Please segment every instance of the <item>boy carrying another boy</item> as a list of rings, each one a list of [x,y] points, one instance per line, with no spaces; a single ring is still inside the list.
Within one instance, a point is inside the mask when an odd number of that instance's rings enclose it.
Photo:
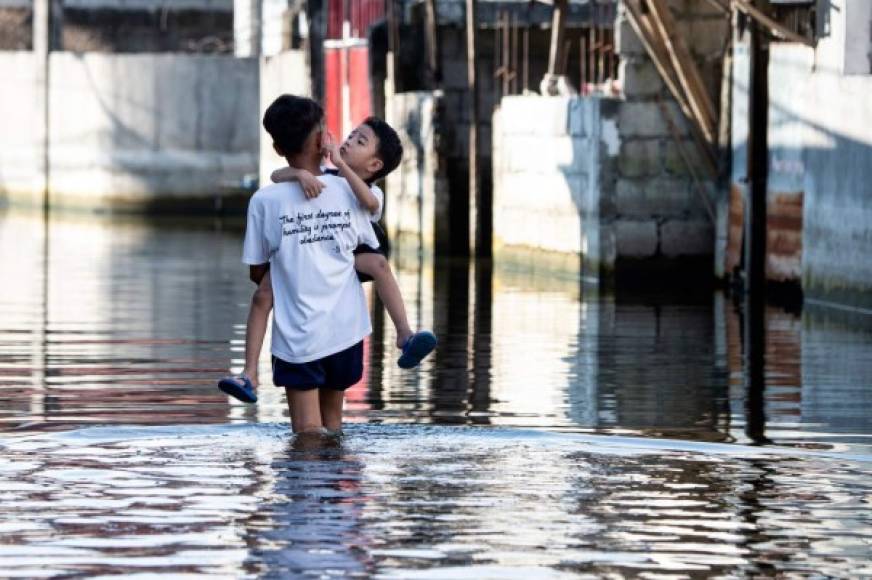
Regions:
[[[249,264],[251,280],[260,285],[269,271],[275,300],[272,342],[274,384],[285,387],[294,433],[317,433],[340,430],[345,389],[359,381],[362,375],[363,339],[372,331],[363,289],[355,276],[353,250],[361,243],[378,246],[366,213],[358,204],[346,182],[339,177],[323,176],[325,188],[316,199],[307,199],[299,185],[289,183],[275,184],[262,188],[253,195],[249,204],[242,262]],[[323,132],[323,109],[311,99],[283,94],[271,104],[264,116],[264,127],[272,136],[276,151],[295,166],[319,175]]]
[[[372,183],[396,169],[402,155],[402,147],[395,131],[381,119],[370,117],[352,132],[340,148],[327,139],[321,138],[321,152],[338,168],[338,174],[346,180],[361,208],[368,213],[378,243],[372,244],[365,241],[354,249],[354,264],[361,281],[373,280],[377,291],[396,327],[397,345],[402,351],[398,363],[401,368],[412,368],[434,349],[437,342],[435,336],[427,330],[413,333],[409,325],[401,293],[386,258],[388,245],[386,236],[377,223],[382,214],[384,193]],[[257,400],[254,390],[258,383],[258,360],[265,334],[269,313],[273,306],[273,294],[269,271],[267,271],[253,297],[246,332],[245,367],[239,376],[226,377],[218,383],[221,390],[245,402],[253,402]],[[298,164],[294,158],[286,155],[289,166],[273,173],[273,180],[277,182],[297,181],[306,198],[313,200],[319,197],[329,183],[323,174],[324,167],[318,166],[316,171]],[[282,153],[276,141],[276,150]]]

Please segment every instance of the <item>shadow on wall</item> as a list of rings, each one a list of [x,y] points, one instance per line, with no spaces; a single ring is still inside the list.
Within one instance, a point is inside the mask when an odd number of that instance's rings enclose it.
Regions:
[[[870,125],[864,119],[872,120],[872,111],[866,101],[849,92],[832,101],[832,85],[826,90],[806,74],[802,75],[805,98],[796,99],[792,96],[799,87],[793,74],[800,70],[799,65],[778,62],[770,80],[769,163],[768,197],[771,205],[780,196],[801,195],[802,211],[800,252],[802,289],[808,299],[872,308],[872,262],[868,258],[872,251],[872,136],[865,140],[856,137]],[[733,113],[734,134],[732,186],[745,192],[744,178],[747,161],[747,119],[742,110]],[[743,99],[747,102],[747,84],[734,82],[734,100]],[[769,233],[770,252],[784,242]],[[854,136],[843,134],[848,129],[836,130],[832,125],[857,128]],[[857,85],[868,81],[861,76],[845,80]],[[829,103],[823,110],[816,107],[821,101]]]

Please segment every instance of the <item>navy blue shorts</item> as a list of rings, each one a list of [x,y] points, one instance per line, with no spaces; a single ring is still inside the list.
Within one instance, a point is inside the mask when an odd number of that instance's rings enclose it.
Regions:
[[[277,386],[289,388],[302,391],[320,388],[336,390],[344,390],[356,384],[361,380],[363,373],[363,340],[344,350],[320,359],[304,363],[290,363],[276,357],[272,356],[273,383]]]

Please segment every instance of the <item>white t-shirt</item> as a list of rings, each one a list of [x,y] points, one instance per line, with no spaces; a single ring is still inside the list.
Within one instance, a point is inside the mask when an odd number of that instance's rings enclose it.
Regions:
[[[378,186],[373,184],[370,187],[372,193],[374,194],[378,201],[378,208],[376,212],[369,214],[370,218],[369,217],[370,221],[375,222],[379,222],[382,218],[384,206],[384,193]]]
[[[250,199],[242,262],[251,265],[270,263],[272,286],[274,298],[272,354],[288,363],[303,363],[319,359],[341,351],[355,344],[371,333],[371,325],[363,289],[355,274],[353,250],[362,243],[378,248],[368,213],[360,207],[346,181],[338,177],[326,175],[320,177],[327,186],[317,198],[307,200],[297,182],[272,184],[258,190]]]

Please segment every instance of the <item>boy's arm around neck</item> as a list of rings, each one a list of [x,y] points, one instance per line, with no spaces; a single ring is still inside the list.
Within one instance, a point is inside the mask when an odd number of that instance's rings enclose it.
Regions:
[[[340,161],[337,165],[340,174],[349,184],[360,205],[371,214],[376,214],[380,208],[380,201],[367,184],[355,173],[350,168],[346,163]]]
[[[271,175],[271,180],[276,183],[294,181],[298,181],[306,197],[310,199],[318,196],[325,187],[323,183],[308,170],[287,166],[274,171]]]

